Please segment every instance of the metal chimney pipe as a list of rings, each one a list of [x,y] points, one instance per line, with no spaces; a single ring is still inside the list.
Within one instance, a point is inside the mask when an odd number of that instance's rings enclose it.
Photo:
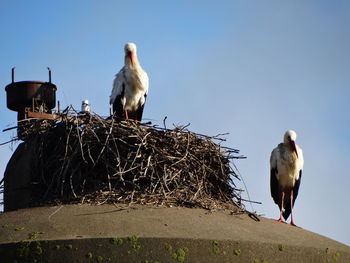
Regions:
[[[49,83],[51,83],[51,70],[48,66],[47,68],[49,72]]]
[[[12,71],[12,83],[14,83],[14,73],[15,67],[13,67],[11,71]]]

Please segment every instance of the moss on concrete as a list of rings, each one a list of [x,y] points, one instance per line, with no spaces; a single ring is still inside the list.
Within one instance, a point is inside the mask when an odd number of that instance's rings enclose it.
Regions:
[[[111,242],[111,238],[91,239],[59,240],[52,240],[48,241],[38,240],[25,240],[16,243],[0,244],[0,254],[1,262],[34,263],[43,263],[76,262],[111,262],[150,263],[205,262],[222,263],[231,262],[267,263],[290,262],[323,262],[327,263],[350,262],[350,255],[346,253],[331,249],[325,250],[320,250],[302,247],[285,247],[281,252],[279,246],[268,244],[242,242],[222,240],[214,242],[209,240],[187,239],[136,238],[125,237],[121,238],[122,242],[118,241],[118,245]],[[213,253],[213,247],[217,248],[221,253]]]

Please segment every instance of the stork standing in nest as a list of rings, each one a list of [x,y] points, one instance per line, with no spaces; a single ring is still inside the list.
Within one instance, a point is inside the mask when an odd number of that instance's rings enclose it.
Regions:
[[[114,80],[112,92],[110,96],[110,104],[113,104],[113,113],[114,117],[120,120],[131,119],[138,121],[141,121],[144,107],[147,95],[148,94],[149,80],[147,73],[142,68],[138,60],[136,45],[133,43],[127,43],[124,48],[125,54],[125,65],[116,76]]]
[[[275,203],[279,206],[280,212],[280,218],[276,221],[283,222],[283,217],[286,221],[290,214],[291,216],[291,225],[296,226],[294,222],[292,210],[297,197],[301,179],[304,162],[302,149],[296,144],[296,132],[292,130],[288,130],[284,136],[284,142],[279,144],[271,153],[270,162],[270,179],[271,195]]]

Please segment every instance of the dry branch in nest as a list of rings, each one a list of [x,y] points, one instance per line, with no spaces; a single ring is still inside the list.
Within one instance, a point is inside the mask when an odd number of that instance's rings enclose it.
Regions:
[[[112,119],[105,119],[95,114],[79,115],[75,112],[69,111],[64,114],[62,121],[51,122],[39,120],[32,122],[26,142],[36,149],[34,173],[32,177],[33,196],[33,205],[38,205],[57,202],[68,203],[76,202],[101,204],[106,203],[173,205],[210,208],[228,208],[237,207],[240,203],[240,190],[236,189],[233,181],[238,177],[230,165],[230,161],[235,158],[239,158],[238,150],[220,146],[223,139],[218,136],[211,137],[191,132],[184,127],[177,127],[169,129],[132,122],[116,122]]]

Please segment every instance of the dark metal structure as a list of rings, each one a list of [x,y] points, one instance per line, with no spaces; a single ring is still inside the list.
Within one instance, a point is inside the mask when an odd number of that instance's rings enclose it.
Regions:
[[[8,84],[5,88],[7,96],[7,107],[11,110],[18,112],[17,119],[18,120],[17,133],[19,138],[23,140],[23,129],[25,129],[25,124],[24,120],[32,118],[37,118],[52,119],[55,117],[51,115],[51,111],[56,105],[56,93],[57,87],[51,81],[51,71],[48,67],[49,75],[49,82],[35,81],[24,81],[14,82],[14,68],[12,68],[12,83]]]

